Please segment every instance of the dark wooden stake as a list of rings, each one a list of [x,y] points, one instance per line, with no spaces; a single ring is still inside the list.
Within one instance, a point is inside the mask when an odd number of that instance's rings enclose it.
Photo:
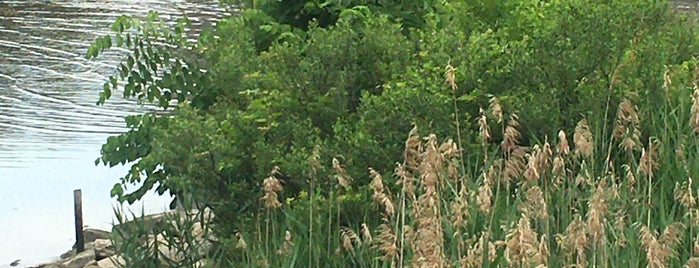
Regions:
[[[82,204],[81,191],[82,190],[78,189],[74,191],[74,207],[75,221],[76,243],[76,252],[79,253],[85,250],[84,237],[83,229],[82,208]]]

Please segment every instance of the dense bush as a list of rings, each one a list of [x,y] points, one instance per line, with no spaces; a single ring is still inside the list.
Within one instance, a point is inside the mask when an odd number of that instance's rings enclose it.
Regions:
[[[146,115],[127,118],[129,132],[109,139],[103,147],[101,162],[108,165],[132,164],[131,170],[114,188],[111,194],[131,203],[155,186],[162,193],[168,190],[179,198],[191,195],[197,203],[214,208],[222,237],[232,236],[237,231],[260,234],[262,225],[272,225],[266,232],[282,236],[285,228],[310,239],[341,239],[337,234],[341,228],[366,222],[373,230],[379,223],[376,207],[367,211],[372,191],[369,166],[381,174],[393,174],[396,161],[406,161],[405,136],[415,125],[452,141],[462,150],[454,158],[459,178],[471,178],[483,184],[483,175],[501,155],[506,162],[513,152],[507,132],[516,129],[523,134],[515,144],[523,147],[555,140],[560,130],[572,134],[583,117],[588,119],[595,138],[604,136],[594,144],[595,156],[585,159],[588,166],[576,162],[567,172],[585,171],[602,176],[613,163],[626,163],[630,168],[649,137],[664,137],[671,147],[686,141],[687,126],[676,123],[668,135],[669,120],[687,120],[687,86],[693,82],[693,49],[697,41],[693,22],[659,1],[463,1],[254,1],[233,17],[225,18],[191,44],[184,35],[185,19],[171,29],[152,12],[144,22],[122,16],[114,25],[115,34],[98,39],[88,51],[90,58],[115,44],[133,51],[106,85],[100,101],[104,102],[116,91],[172,110],[163,116]],[[261,179],[278,168],[276,175],[285,190],[278,195],[287,208],[282,216],[260,206]],[[626,123],[628,132],[618,133],[617,107],[627,99],[643,107],[640,118]],[[330,245],[294,248],[315,262],[331,261]],[[500,195],[494,202],[516,202],[500,191],[518,192],[523,183],[513,179],[492,190]],[[571,222],[570,210],[556,216],[568,219],[547,230],[550,240]],[[504,221],[514,220],[516,209],[500,204],[497,208]],[[613,143],[633,135],[635,144],[628,150],[617,150]],[[397,177],[385,175],[386,191],[398,194]],[[305,233],[306,220],[329,232],[325,235]],[[484,118],[495,122],[487,140],[479,140],[482,135]],[[671,198],[670,183],[662,183],[665,197]],[[351,186],[338,185],[337,178],[352,179]],[[474,224],[486,221],[478,217],[468,230],[479,233]],[[588,198],[592,187],[579,196],[564,198]],[[270,248],[257,248],[269,258]],[[258,247],[268,247],[273,239],[267,239]],[[366,250],[367,256],[378,256],[376,251]],[[340,164],[329,169],[332,158]],[[653,223],[665,226],[667,218]],[[635,212],[635,217],[646,212],[648,208]],[[305,217],[306,213],[328,218]],[[504,232],[491,230],[496,237]],[[268,215],[265,224],[258,219]]]

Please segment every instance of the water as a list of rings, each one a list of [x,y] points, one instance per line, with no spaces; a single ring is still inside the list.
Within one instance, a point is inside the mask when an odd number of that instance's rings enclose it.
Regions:
[[[66,0],[14,1],[0,0],[0,267],[4,267],[16,259],[22,259],[21,266],[43,262],[66,251],[74,243],[72,194],[74,189],[82,189],[84,223],[90,227],[107,229],[111,226],[113,201],[108,197],[111,187],[125,171],[125,167],[108,168],[94,165],[94,161],[99,155],[99,148],[108,136],[125,131],[123,116],[148,111],[148,107],[137,105],[134,101],[114,97],[103,106],[95,106],[103,82],[113,71],[125,51],[112,51],[97,60],[87,60],[83,58],[91,41],[107,32],[111,23],[118,15],[127,14],[143,17],[148,9],[157,10],[165,18],[171,19],[184,15],[193,17],[194,28],[214,24],[217,16],[224,14],[215,0],[168,1],[160,0],[139,1],[111,0],[70,1]],[[151,195],[134,207],[152,213],[164,210],[170,198]]]

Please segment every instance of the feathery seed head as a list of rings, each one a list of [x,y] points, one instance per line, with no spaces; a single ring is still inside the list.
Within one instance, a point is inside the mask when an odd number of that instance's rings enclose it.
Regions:
[[[658,268],[667,266],[667,261],[671,258],[676,255],[676,253],[673,248],[680,240],[680,236],[684,227],[681,223],[676,222],[667,226],[663,233],[659,236],[657,232],[642,224],[639,234],[639,238],[642,246],[645,250],[648,263],[648,267]]]
[[[577,124],[575,130],[574,137],[575,151],[577,155],[581,155],[585,157],[591,157],[594,145],[593,142],[592,135],[587,119],[583,118]]]
[[[543,193],[539,187],[540,186],[534,186],[525,190],[526,198],[524,202],[519,205],[518,208],[522,214],[527,216],[533,219],[537,218],[542,220],[548,218],[547,205],[544,198]]]
[[[526,154],[525,156],[527,160],[527,167],[523,174],[523,175],[529,183],[530,182],[534,182],[534,181],[539,179],[540,175],[539,171],[540,166],[542,166],[539,162],[538,151],[537,153],[536,147],[534,151],[532,154]]]
[[[586,227],[579,214],[576,214],[573,221],[567,227],[564,234],[558,234],[556,237],[556,241],[561,248],[565,256],[569,258],[576,255],[576,267],[585,267],[587,263],[585,249],[589,243]]]
[[[501,146],[505,155],[510,153],[518,148],[518,141],[521,136],[520,132],[517,128],[519,127],[518,116],[515,114],[513,114],[507,124],[505,128],[503,136],[503,140]]]
[[[498,98],[492,95],[490,95],[489,106],[489,110],[491,111],[491,115],[497,120],[497,124],[503,122],[503,111]]]
[[[692,181],[691,176],[688,180],[684,182],[680,185],[678,181],[675,186],[674,195],[674,199],[678,201],[687,209],[691,211],[692,207],[693,209],[697,203],[696,199],[693,195],[693,191],[691,187]]]
[[[639,163],[638,171],[643,174],[647,176],[652,177],[655,170],[659,167],[658,158],[658,150],[656,142],[649,141],[648,149],[643,148],[642,153]]]
[[[605,192],[604,190],[605,184],[603,180],[598,186],[594,194],[588,202],[587,227],[586,227],[593,242],[598,245],[602,245],[606,242],[605,240],[606,220],[605,216],[607,212],[608,208],[607,203],[605,199]]]
[[[346,227],[342,227],[344,228],[341,228],[340,233],[342,244],[342,248],[346,251],[350,251],[348,252],[354,253],[354,244],[357,243],[357,244],[361,244],[361,242],[358,237],[356,233],[352,230]]]
[[[563,155],[568,155],[570,151],[569,144],[567,139],[566,134],[562,129],[558,133],[558,137],[559,141],[557,146],[557,150],[558,154]]]
[[[469,216],[468,205],[468,194],[466,186],[462,186],[459,193],[455,199],[451,201],[452,212],[451,217],[451,222],[454,227],[458,229],[458,228],[466,226],[466,222]]]
[[[370,175],[372,178],[370,185],[374,193],[373,196],[374,201],[384,208],[384,212],[388,217],[392,217],[395,212],[395,208],[389,196],[384,192],[385,190],[381,175],[376,171],[372,168],[369,168]]]
[[[631,96],[624,98],[618,106],[614,129],[613,130],[613,137],[621,139],[619,146],[628,152],[638,149],[640,146],[640,122],[636,106],[631,103],[630,99]]]
[[[405,164],[409,170],[413,171],[417,169],[418,165],[418,161],[419,155],[422,150],[421,145],[422,147],[418,133],[418,129],[415,124],[409,133],[408,138],[405,143],[404,156]]]
[[[294,242],[293,244],[291,234],[289,230],[285,231],[285,239],[281,247],[275,252],[279,255],[287,255],[293,252],[293,248]]]
[[[683,267],[686,268],[694,268],[699,267],[699,257],[692,257],[690,258],[689,258]]]
[[[695,81],[694,86],[694,90],[692,95],[693,103],[691,107],[690,126],[692,129],[694,133],[699,134],[699,88]]]
[[[480,210],[484,213],[489,213],[492,203],[491,199],[492,197],[492,189],[491,179],[487,178],[490,176],[490,172],[483,174],[484,178],[481,185],[478,189],[478,193],[476,198],[476,202]]]
[[[381,259],[385,261],[389,261],[394,262],[398,258],[399,254],[398,248],[396,244],[397,238],[389,224],[384,223],[378,226],[378,230],[377,243],[378,241],[377,247],[382,254]]]
[[[482,108],[479,108],[479,116],[477,122],[477,123],[479,127],[479,132],[481,139],[482,144],[485,144],[490,141],[491,137],[490,132],[490,128],[488,124],[487,119],[485,112]]]
[[[338,159],[334,157],[332,160],[332,167],[336,174],[337,180],[338,180],[338,184],[345,188],[349,187],[350,184],[352,180],[347,174],[345,170],[341,165]]]
[[[561,176],[564,174],[565,170],[565,164],[563,158],[560,156],[556,156],[553,161],[553,165],[552,172],[554,175]]]
[[[455,73],[456,69],[449,63],[446,67],[445,74],[445,82],[453,91],[457,89],[458,87],[455,81]]]
[[[627,164],[623,164],[622,167],[624,169],[625,173],[625,177],[627,181],[627,184],[630,190],[634,190],[635,188],[633,187],[634,183],[635,185],[636,179],[634,172],[630,169],[632,168]]]
[[[531,224],[528,218],[522,214],[516,227],[509,230],[506,236],[505,247],[505,257],[510,266],[523,266],[528,267],[540,265],[545,263],[546,252],[541,252],[539,243],[536,231],[531,228]]]
[[[369,229],[365,223],[362,223],[361,226],[361,231],[363,242],[366,244],[370,244],[374,241],[373,240],[371,233]]]
[[[275,166],[270,174],[270,176],[263,181],[263,189],[264,195],[261,199],[263,200],[266,207],[269,208],[277,208],[282,206],[278,199],[278,192],[282,192],[283,188],[280,181],[276,178],[280,173],[279,168]]]
[[[484,258],[490,262],[494,261],[497,256],[497,252],[494,242],[486,241],[488,236],[488,232],[483,232],[477,241],[471,245],[469,247],[466,254],[460,261],[461,267],[482,267]],[[488,256],[484,256],[486,247],[487,247]]]
[[[525,158],[526,156],[526,148],[519,147],[510,153],[508,157],[505,162],[505,166],[502,174],[504,179],[508,182],[512,182],[520,176],[522,175],[526,168]]]

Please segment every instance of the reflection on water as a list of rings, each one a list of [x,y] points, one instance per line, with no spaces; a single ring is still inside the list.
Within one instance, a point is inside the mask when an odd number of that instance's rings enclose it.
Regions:
[[[109,226],[112,211],[108,193],[111,186],[125,172],[125,168],[110,169],[94,166],[93,161],[99,154],[99,149],[106,137],[124,130],[123,116],[146,111],[147,107],[136,105],[134,101],[114,97],[103,106],[95,105],[102,84],[109,75],[114,73],[116,64],[125,51],[114,50],[97,60],[85,60],[84,55],[91,41],[107,32],[111,23],[120,14],[144,16],[148,9],[157,10],[165,20],[186,15],[192,18],[194,29],[213,23],[222,13],[216,0],[165,1],[161,0],[138,1],[112,0],[71,1],[66,0],[42,0],[38,1],[0,1],[0,268],[19,258],[24,259],[23,264],[40,261],[57,255],[72,245],[72,189],[83,188],[85,224],[105,228]],[[145,206],[147,211],[159,211],[168,203],[166,198],[152,196]]]

